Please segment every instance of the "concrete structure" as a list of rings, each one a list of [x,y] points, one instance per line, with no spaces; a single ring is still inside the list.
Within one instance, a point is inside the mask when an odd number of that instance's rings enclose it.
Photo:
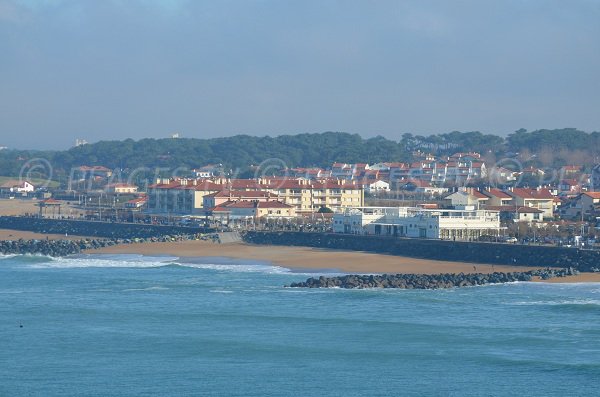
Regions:
[[[499,211],[477,210],[455,210],[427,209],[411,207],[363,207],[350,209],[342,213],[334,215],[333,224],[334,233],[343,233],[381,235],[403,237],[462,240],[475,240],[482,236],[487,235],[497,236],[501,234],[503,229],[500,225]]]

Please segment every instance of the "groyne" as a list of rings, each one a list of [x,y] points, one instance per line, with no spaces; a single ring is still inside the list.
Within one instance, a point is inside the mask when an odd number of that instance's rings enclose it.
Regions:
[[[404,238],[323,233],[277,232],[247,231],[243,235],[243,240],[248,243],[266,245],[302,246],[320,248],[361,251],[426,259],[491,264],[536,267],[572,268],[579,271],[588,272],[600,271],[600,251],[578,249],[574,248],[479,242],[464,242],[441,240]]]
[[[211,233],[216,230],[211,228],[191,227],[130,223],[118,223],[91,221],[35,218],[27,217],[0,216],[0,229],[6,229],[26,231],[49,234],[55,234],[111,238],[118,238],[125,239],[159,237],[169,235],[184,235],[206,233]]]
[[[525,272],[497,272],[489,274],[476,273],[472,274],[415,274],[349,275],[330,277],[309,278],[305,282],[293,283],[285,287],[298,288],[334,288],[355,289],[378,288],[413,289],[440,289],[506,283],[520,281],[531,281],[535,276],[545,280],[555,277],[562,277],[579,274],[577,270],[569,269],[542,269]]]

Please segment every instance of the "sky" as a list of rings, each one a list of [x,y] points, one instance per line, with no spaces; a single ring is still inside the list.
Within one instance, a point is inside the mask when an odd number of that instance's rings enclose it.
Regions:
[[[67,149],[79,137],[90,142],[128,138],[167,137],[176,132],[185,137],[206,138],[239,134],[274,135],[330,131],[340,131],[398,139],[403,133],[428,134],[462,130],[506,135],[520,128],[529,129],[575,127],[588,131],[600,131],[600,0],[543,1],[539,0],[465,1],[303,0],[173,1],[111,0],[0,0],[0,146],[24,149]]]

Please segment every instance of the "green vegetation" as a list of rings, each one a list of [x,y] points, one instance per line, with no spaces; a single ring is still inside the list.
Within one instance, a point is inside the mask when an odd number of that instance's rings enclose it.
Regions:
[[[165,174],[171,174],[174,169],[189,169],[211,163],[222,163],[226,170],[233,170],[238,176],[253,175],[256,166],[280,167],[284,164],[289,167],[329,167],[333,161],[352,163],[360,162],[373,163],[385,161],[411,161],[413,151],[419,150],[439,155],[473,151],[480,152],[488,161],[509,156],[518,156],[523,163],[539,166],[553,166],[568,164],[590,165],[597,161],[596,157],[600,150],[600,132],[589,133],[571,128],[553,130],[541,130],[529,132],[523,129],[504,137],[477,132],[452,132],[428,136],[404,134],[398,142],[380,136],[365,139],[358,135],[339,132],[258,137],[243,135],[222,138],[200,139],[151,139],[115,141],[102,141],[69,149],[65,151],[40,151],[6,150],[0,151],[0,175],[25,175],[42,179],[48,177],[49,173],[37,159],[47,159],[52,166],[52,180],[66,181],[72,169],[84,165],[100,165],[126,173],[131,170],[142,167],[154,170],[158,167],[165,168]]]

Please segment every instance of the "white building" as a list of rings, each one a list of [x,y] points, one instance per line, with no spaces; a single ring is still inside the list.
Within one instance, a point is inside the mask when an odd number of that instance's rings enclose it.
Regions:
[[[477,240],[480,236],[489,235],[496,236],[500,235],[503,229],[500,225],[499,211],[477,210],[464,210],[426,209],[411,207],[362,207],[349,209],[342,213],[333,215],[333,230],[337,233],[343,233],[381,235],[404,237],[442,239]]]
[[[388,182],[381,180],[375,180],[377,181],[369,182],[364,182],[363,186],[365,193],[370,193],[389,192],[390,190],[390,185]]]

